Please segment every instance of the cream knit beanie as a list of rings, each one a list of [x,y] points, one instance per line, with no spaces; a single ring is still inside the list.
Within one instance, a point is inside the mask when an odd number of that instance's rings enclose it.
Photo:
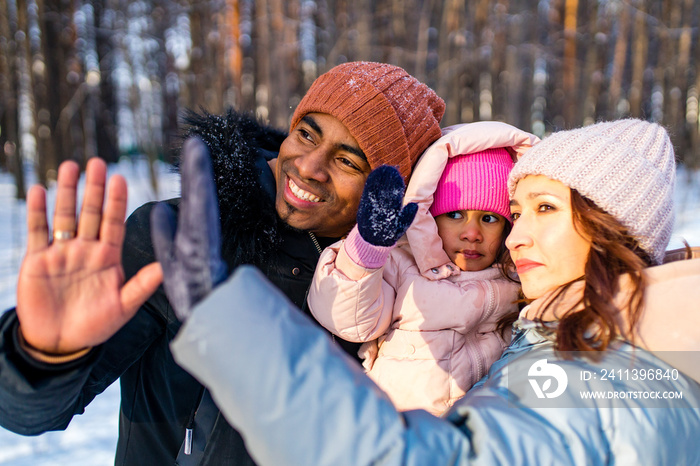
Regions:
[[[673,197],[675,178],[675,160],[673,147],[666,130],[657,124],[635,119],[611,121],[572,130],[556,132],[544,139],[521,157],[510,174],[508,182],[509,196],[513,195],[517,182],[528,175],[543,175],[560,182],[577,191],[620,221],[657,264],[661,264],[674,224]]]

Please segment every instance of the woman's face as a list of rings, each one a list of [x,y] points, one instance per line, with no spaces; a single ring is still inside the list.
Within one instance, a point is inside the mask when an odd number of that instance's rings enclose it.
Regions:
[[[574,226],[570,189],[562,183],[540,175],[536,176],[531,175],[519,180],[510,205],[514,222],[512,230],[506,241],[506,245],[516,266],[524,294],[528,299],[536,299],[564,284],[583,276],[591,245],[590,239],[583,237]]]

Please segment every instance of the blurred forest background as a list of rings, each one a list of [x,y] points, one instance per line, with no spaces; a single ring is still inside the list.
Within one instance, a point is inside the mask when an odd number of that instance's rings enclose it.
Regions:
[[[555,130],[580,126],[606,119],[637,117],[660,123],[670,131],[680,161],[692,170],[700,167],[700,123],[698,105],[700,86],[700,0],[221,0],[194,1],[178,0],[0,0],[0,169],[14,173],[18,199],[25,195],[24,174],[30,169],[45,186],[55,178],[57,165],[66,158],[84,164],[89,157],[99,156],[112,163],[124,154],[144,154],[151,160],[171,160],[180,113],[187,108],[219,113],[228,107],[254,112],[268,123],[286,129],[293,110],[314,79],[338,63],[357,60],[388,62],[401,66],[437,91],[448,105],[442,126],[481,120],[500,120],[543,136]]]

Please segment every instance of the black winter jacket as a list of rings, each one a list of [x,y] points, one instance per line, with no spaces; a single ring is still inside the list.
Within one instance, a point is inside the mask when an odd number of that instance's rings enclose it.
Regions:
[[[108,341],[79,360],[61,365],[49,365],[35,361],[20,349],[16,340],[17,317],[13,309],[0,316],[0,425],[12,431],[27,435],[65,429],[74,414],[81,414],[88,403],[119,377],[121,385],[120,429],[115,461],[116,465],[174,465],[182,447],[186,429],[195,426],[192,455],[180,456],[179,464],[253,464],[237,432],[227,424],[201,385],[173,361],[169,346],[180,326],[161,286],[129,322]],[[223,242],[222,253],[231,270],[241,263],[256,264],[298,306],[306,309],[305,298],[320,253],[308,233],[292,230],[280,221],[274,209],[274,180],[266,161],[275,157],[286,134],[263,126],[250,117],[230,111],[222,116],[189,114],[187,118],[190,128],[188,134],[199,134],[210,147],[220,206]],[[123,265],[127,280],[142,267],[155,260],[150,237],[150,212],[154,203],[139,207],[128,219],[123,255]],[[357,345],[340,342],[350,354],[356,354]],[[333,243],[334,238],[318,238],[321,248]],[[176,208],[180,200],[167,201]]]

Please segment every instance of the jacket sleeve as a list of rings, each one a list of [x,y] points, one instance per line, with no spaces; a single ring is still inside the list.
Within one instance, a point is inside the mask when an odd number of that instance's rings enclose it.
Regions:
[[[437,418],[421,410],[399,413],[383,392],[306,317],[301,313],[254,268],[243,266],[196,308],[171,345],[176,361],[208,387],[227,420],[240,431],[252,456],[261,465],[331,465],[518,464],[547,464],[570,464],[572,454],[556,429],[531,411],[515,409],[502,397],[489,391],[458,407],[449,419]]]
[[[349,256],[345,248],[345,242],[339,242],[326,248],[319,259],[310,289],[308,301],[311,312],[321,325],[344,340],[355,342],[364,342],[373,340],[386,333],[391,324],[396,293],[393,284],[396,278],[395,267],[390,255],[386,264],[379,268],[366,268],[354,262]]]
[[[65,430],[74,414],[81,414],[94,397],[103,391],[112,383],[135,361],[140,357],[151,342],[166,329],[165,317],[160,309],[170,309],[161,287],[126,325],[109,340],[80,359],[68,363],[52,365],[38,362],[20,348],[16,340],[18,320],[15,310],[7,311],[0,319],[0,424],[9,430],[24,435],[35,435],[51,430]],[[150,242],[150,206],[138,210],[128,219],[123,258],[123,263],[127,280],[153,258]]]

